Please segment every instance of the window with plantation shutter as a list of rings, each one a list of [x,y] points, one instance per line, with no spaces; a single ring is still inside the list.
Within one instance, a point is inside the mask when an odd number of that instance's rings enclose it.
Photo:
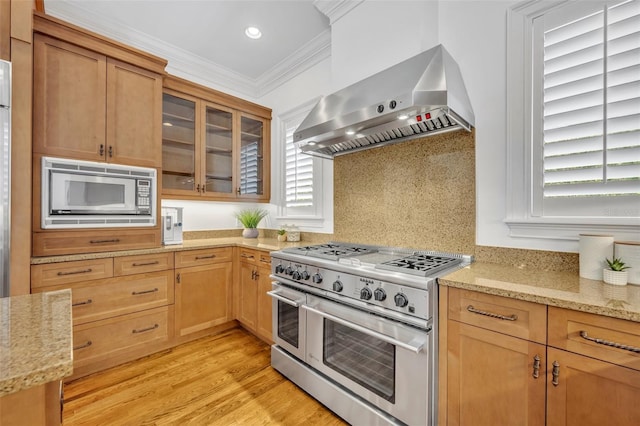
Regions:
[[[624,226],[640,226],[640,2],[636,0],[582,1],[526,2],[510,22],[531,24],[521,31],[515,39],[523,41],[523,53],[512,45],[509,54],[521,58],[521,77],[510,73],[509,90],[524,86],[523,95],[510,96],[509,101],[522,97],[525,104],[519,107],[512,103],[508,108],[523,111],[522,121],[513,113],[510,120],[512,143],[510,178],[514,183],[509,183],[510,210],[507,223],[529,222],[568,225],[580,231],[615,229],[624,232]],[[515,129],[523,133],[523,146],[518,148]],[[573,238],[573,234],[564,233],[563,239]],[[545,238],[555,233],[544,231]],[[519,67],[510,65],[512,70]]]
[[[285,198],[286,207],[291,208],[312,207],[314,202],[313,183],[313,157],[304,154],[297,148],[293,142],[293,133],[297,127],[290,127],[286,129],[285,176],[285,189],[286,193]]]
[[[240,189],[242,194],[258,194],[259,169],[258,171],[259,163],[259,149],[258,142],[253,142],[242,146],[241,148],[240,165]]]

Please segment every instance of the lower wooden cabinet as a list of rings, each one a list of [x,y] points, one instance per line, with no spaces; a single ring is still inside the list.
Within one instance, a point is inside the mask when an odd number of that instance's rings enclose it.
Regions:
[[[62,383],[59,381],[53,381],[37,386],[33,387],[11,394],[0,397],[0,425],[7,426],[32,426],[36,425],[49,426],[58,426],[62,424]]]
[[[51,256],[97,252],[108,252],[112,251],[156,248],[161,246],[161,231],[159,227],[145,229],[70,231],[33,232],[32,250],[33,256]]]
[[[272,305],[271,298],[265,293],[271,290],[271,259],[269,253],[256,250],[240,249],[239,254],[239,266],[240,270],[238,290],[239,298],[238,321],[246,328],[268,343],[272,343]]]
[[[176,313],[175,329],[177,337],[181,337],[219,325],[232,320],[231,307],[231,290],[233,271],[233,262],[224,262],[176,269],[176,293],[175,297]]]

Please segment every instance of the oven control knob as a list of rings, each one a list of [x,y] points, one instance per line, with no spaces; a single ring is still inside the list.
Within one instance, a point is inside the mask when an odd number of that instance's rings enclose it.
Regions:
[[[408,305],[408,300],[407,296],[401,293],[397,293],[394,298],[395,304],[398,307],[404,307]]]
[[[306,271],[303,271],[301,275],[303,280],[308,280],[310,278],[310,274],[305,270]]]
[[[364,300],[370,300],[372,296],[372,292],[371,291],[368,287],[364,287],[363,289],[362,287],[360,294],[360,298]]]
[[[292,278],[295,280],[300,280],[301,278],[301,273],[297,270],[292,273]]]
[[[292,275],[293,273],[293,268],[290,266],[288,266],[285,271],[286,274],[288,275]]]
[[[333,291],[337,292],[341,292],[343,289],[343,284],[338,280],[337,280],[333,282]]]
[[[319,284],[322,283],[322,277],[319,273],[315,273],[313,277],[313,283]]]
[[[280,274],[284,272],[284,266],[283,268],[282,264],[278,264],[275,269],[276,274]]]
[[[385,291],[381,288],[379,288],[374,291],[374,299],[377,301],[383,301],[386,299],[386,295]]]

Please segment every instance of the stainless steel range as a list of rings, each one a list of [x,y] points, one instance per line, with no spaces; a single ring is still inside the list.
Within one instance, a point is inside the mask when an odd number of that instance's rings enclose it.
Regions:
[[[437,341],[437,277],[471,263],[471,256],[383,247],[332,242],[327,244],[290,248],[271,253],[272,263],[273,330],[272,366],[348,422],[359,425],[394,424],[431,425],[436,423],[435,400],[437,385],[436,369]]]

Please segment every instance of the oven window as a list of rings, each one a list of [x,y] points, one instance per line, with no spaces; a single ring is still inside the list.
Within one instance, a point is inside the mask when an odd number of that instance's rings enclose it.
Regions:
[[[395,346],[386,342],[330,320],[324,318],[323,336],[324,340],[323,349],[323,360],[324,364],[390,402],[395,403]]]
[[[281,301],[278,301],[278,336],[285,341],[294,347],[299,349],[299,308],[292,306]]]
[[[124,198],[125,188],[123,184],[94,183],[96,182],[74,181],[72,180],[68,182],[68,200],[69,206],[90,206],[113,205],[123,205],[125,202]]]

